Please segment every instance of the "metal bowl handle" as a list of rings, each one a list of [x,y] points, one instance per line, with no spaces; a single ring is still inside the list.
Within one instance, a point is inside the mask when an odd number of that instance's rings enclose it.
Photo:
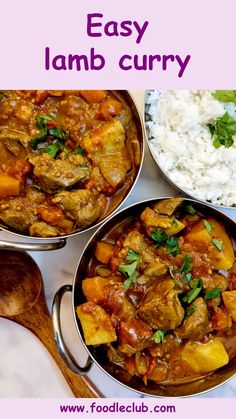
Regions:
[[[55,295],[53,302],[52,309],[52,320],[54,332],[55,339],[58,350],[62,358],[68,367],[75,373],[81,375],[87,374],[91,368],[93,363],[92,359],[89,357],[84,367],[81,367],[77,362],[67,347],[64,341],[61,328],[60,313],[61,303],[63,295],[67,292],[72,292],[72,285],[64,285],[59,289]]]
[[[66,240],[64,239],[58,239],[60,240],[54,242],[48,243],[34,243],[14,242],[10,242],[2,240],[0,240],[0,248],[5,249],[3,250],[8,250],[23,251],[21,250],[28,251],[48,251],[55,250],[63,248],[66,244]]]

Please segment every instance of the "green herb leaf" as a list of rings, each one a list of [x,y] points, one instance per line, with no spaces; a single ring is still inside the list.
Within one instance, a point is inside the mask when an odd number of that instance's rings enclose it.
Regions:
[[[124,281],[124,288],[127,289],[132,285],[133,282],[134,284],[137,280],[137,276],[136,272],[132,272],[134,273],[128,278]]]
[[[36,116],[35,121],[36,126],[38,129],[42,129],[46,127],[47,123],[48,122],[53,120],[53,118],[47,115],[38,115],[40,116]]]
[[[183,278],[183,282],[186,283],[188,283],[192,278],[192,274],[190,273],[186,273]]]
[[[38,135],[38,136],[31,140],[31,146],[35,149],[38,145],[39,144],[46,141],[45,136],[46,138],[47,132],[47,122],[52,120],[53,119],[49,116],[45,115],[40,115],[35,118],[35,122],[36,126],[40,131]]]
[[[124,274],[125,274],[129,277],[135,272],[137,265],[137,261],[132,262],[134,263],[128,264],[120,264],[119,267],[119,271]]]
[[[193,206],[192,205],[189,205],[185,206],[185,208],[186,212],[190,214],[191,215],[195,215],[197,212]]]
[[[137,254],[136,252],[131,249],[129,249],[127,254],[126,259],[128,261],[138,261],[136,262],[140,263],[142,259],[141,255]]]
[[[219,148],[220,146],[224,146],[227,148],[231,147],[233,144],[233,137],[236,133],[236,120],[229,115],[227,111],[223,116],[218,118],[211,124],[207,125],[213,138],[213,144],[215,148]]]
[[[0,91],[0,101],[5,97],[4,93]]]
[[[188,296],[187,303],[190,304],[194,301],[201,291],[202,287],[198,287],[196,288],[195,288],[188,292]]]
[[[212,233],[211,232],[213,228],[213,226],[206,220],[204,220],[204,225],[208,233]]]
[[[54,127],[48,130],[49,134],[60,140],[64,140],[66,138],[66,134],[59,128],[58,127]]]
[[[173,236],[169,238],[168,238],[166,242],[167,252],[167,253],[173,255],[171,256],[176,256],[177,254],[181,252],[181,250],[179,246],[179,243],[178,238],[177,238]]]
[[[190,271],[191,271],[192,267],[191,259],[190,255],[186,254],[184,257],[184,260],[182,265],[180,269],[181,274],[182,273],[184,272],[186,273]]]
[[[195,278],[191,280],[190,285],[191,288],[194,289],[198,287],[202,287],[203,283],[202,285],[202,279],[198,278]]]
[[[204,299],[207,300],[216,298],[220,296],[221,292],[221,288],[218,288],[218,287],[214,289],[207,292],[205,295]]]
[[[167,239],[168,236],[167,236],[165,232],[161,232],[157,230],[153,230],[151,234],[151,238],[156,242],[157,246],[159,246],[164,243]]]
[[[128,277],[127,278],[124,282],[124,288],[127,289],[134,283],[137,281],[137,274],[136,269],[138,264],[142,261],[142,257],[130,248],[125,259],[128,261],[132,261],[133,259],[133,263],[129,264],[120,264],[119,267],[119,272],[120,272]]]
[[[57,153],[60,149],[61,148],[57,145],[55,144],[51,144],[49,145],[43,149],[43,153],[46,153],[50,155],[51,155],[54,159]]]
[[[236,103],[236,90],[214,90],[216,91],[212,92],[212,96],[216,99],[222,102],[232,102]]]
[[[157,344],[163,343],[166,333],[166,331],[164,330],[158,330],[152,335],[151,340],[155,340],[153,341]]]
[[[193,304],[193,306],[189,308],[188,307],[185,313],[185,317],[187,318],[189,317],[196,312],[196,308]]]
[[[78,146],[74,149],[73,154],[78,155],[79,154],[83,156],[85,155],[85,151],[79,146]]]
[[[222,251],[223,247],[223,246],[222,242],[215,238],[212,238],[211,242],[212,240],[212,242],[219,251]]]

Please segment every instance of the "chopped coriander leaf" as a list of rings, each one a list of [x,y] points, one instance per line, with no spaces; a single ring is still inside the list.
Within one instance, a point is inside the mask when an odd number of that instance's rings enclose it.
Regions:
[[[212,137],[213,137],[213,136],[215,132],[215,126],[211,124],[207,124],[207,128],[208,127]]]
[[[198,287],[202,287],[203,283],[202,285],[202,279],[198,278],[195,278],[191,280],[190,285],[191,288],[194,289]]]
[[[167,252],[167,253],[173,255],[171,256],[176,256],[177,254],[181,252],[181,250],[179,246],[179,243],[178,238],[177,238],[173,236],[169,238],[168,238],[166,242]]]
[[[36,115],[35,121],[36,127],[39,129],[45,128],[45,125],[46,127],[48,121],[52,121],[53,120],[52,117],[51,117],[47,115],[38,115],[37,117]]]
[[[192,274],[190,273],[186,273],[183,278],[183,282],[186,283],[188,283],[192,278]]]
[[[61,148],[57,145],[55,144],[51,144],[49,145],[43,149],[43,153],[47,153],[48,154],[54,158],[55,158],[56,155],[60,149]]]
[[[224,112],[226,113],[222,116],[218,118],[213,122],[212,123],[207,125],[213,138],[213,144],[215,148],[219,148],[220,146],[224,146],[228,148],[233,145],[233,137],[236,133],[236,120],[229,115],[228,112]]]
[[[142,261],[142,257],[132,250],[130,248],[126,257],[126,260],[130,261],[134,260],[131,264],[120,264],[119,267],[119,272],[120,272],[126,276],[127,276],[126,280],[124,282],[124,288],[127,289],[134,283],[136,282],[137,278],[137,274],[136,269],[138,264]]]
[[[223,247],[223,246],[222,242],[215,238],[212,238],[211,242],[212,240],[212,242],[219,251],[222,251]]]
[[[212,92],[212,96],[216,99],[222,102],[232,102],[236,103],[236,90],[214,90],[216,91]]]
[[[191,289],[187,294],[182,297],[182,301],[187,303],[190,304],[194,301],[201,291],[202,289],[202,287],[196,287],[198,288]]]
[[[142,259],[141,255],[137,254],[136,252],[131,249],[129,249],[127,254],[126,259],[128,261],[138,261],[136,262],[140,263]]]
[[[197,212],[193,206],[191,205],[187,205],[185,208],[186,212],[187,212],[191,215],[195,215]]]
[[[161,232],[157,230],[153,230],[151,234],[151,238],[156,242],[157,246],[159,246],[164,243],[167,239],[167,236],[165,232]]]
[[[178,221],[174,218],[172,222],[172,225],[176,227],[177,226],[178,228]]]
[[[163,343],[166,333],[166,331],[164,330],[158,330],[152,335],[151,340],[155,340],[153,341],[157,344]]]
[[[74,149],[73,154],[78,155],[79,154],[83,156],[85,155],[85,151],[79,146],[78,146]]]
[[[124,288],[127,289],[133,284],[131,283],[135,283],[137,279],[137,275],[136,272],[132,272],[134,273],[128,278],[124,281]]]
[[[184,272],[186,273],[190,271],[191,271],[192,267],[191,259],[190,255],[186,254],[184,257],[184,260],[182,265],[180,269],[181,274],[182,273]]]
[[[40,131],[38,135],[38,136],[31,140],[31,146],[34,148],[36,148],[40,143],[45,142],[45,138],[47,134],[47,122],[52,120],[53,119],[49,116],[45,115],[40,115],[35,118],[35,122],[36,126]]]
[[[190,308],[187,308],[187,309],[185,313],[185,317],[187,318],[189,317],[196,312],[196,307],[194,305]]]
[[[213,226],[206,220],[204,220],[204,225],[208,233],[212,233],[211,232],[213,228]]]
[[[33,148],[37,148],[37,146],[41,143],[45,142],[46,140],[45,136],[43,135],[42,137],[38,137],[31,140],[30,143]]]
[[[128,264],[120,264],[119,267],[119,272],[120,272],[127,275],[129,278],[135,271],[138,263],[137,262],[137,261],[132,262],[134,263]]]
[[[48,130],[49,134],[60,140],[64,140],[66,138],[66,134],[59,128],[58,127],[54,127]]]
[[[5,96],[3,92],[2,92],[0,92],[0,102]]]
[[[220,296],[221,292],[221,288],[218,288],[218,287],[214,289],[207,292],[205,295],[204,299],[207,300],[216,298]]]

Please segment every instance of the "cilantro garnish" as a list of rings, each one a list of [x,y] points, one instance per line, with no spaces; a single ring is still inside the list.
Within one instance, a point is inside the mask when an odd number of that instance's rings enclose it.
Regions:
[[[134,251],[130,249],[129,250],[126,257],[127,262],[128,261],[134,261],[130,264],[120,264],[119,267],[119,272],[126,276],[126,280],[124,281],[124,285],[125,289],[128,289],[132,284],[136,282],[137,278],[137,274],[136,269],[138,265],[142,260],[142,257]]]
[[[212,96],[216,99],[222,102],[232,102],[236,103],[236,90],[214,90],[216,91],[212,92]]]
[[[213,228],[213,226],[206,220],[202,221],[204,222],[204,225],[208,233],[212,233],[211,232]]]
[[[83,156],[85,155],[85,151],[79,146],[78,146],[74,149],[73,153],[74,155],[78,155],[79,154]]]
[[[181,252],[181,250],[179,244],[178,238],[177,238],[173,236],[169,238],[168,238],[166,242],[167,252],[167,253],[173,255],[171,256],[176,256],[177,254]]]
[[[223,247],[223,246],[222,242],[215,238],[212,238],[211,242],[212,240],[212,242],[219,251],[222,251]]]
[[[184,257],[184,260],[182,265],[180,269],[180,272],[183,273],[183,272],[188,273],[190,270],[191,272],[192,266],[191,259],[190,255],[186,254]]]
[[[153,335],[151,338],[151,340],[155,340],[153,341],[158,344],[163,343],[166,333],[166,331],[164,330],[157,330]]]
[[[197,211],[196,210],[192,205],[189,205],[185,206],[186,213],[187,212],[191,215],[195,215]]]
[[[156,246],[158,247],[166,241],[168,237],[165,232],[161,232],[157,230],[153,230],[151,234],[151,238],[156,242]]]
[[[219,148],[220,146],[224,146],[227,148],[231,147],[233,144],[233,137],[236,133],[236,120],[229,115],[227,111],[224,115],[218,118],[213,122],[207,125],[213,138],[213,144],[215,148]]]
[[[221,290],[221,289],[217,287],[217,288],[214,289],[207,292],[205,295],[204,299],[207,300],[216,298],[220,296]]]
[[[189,308],[188,307],[185,313],[185,317],[187,318],[189,317],[196,312],[196,308],[193,304],[193,306]]]

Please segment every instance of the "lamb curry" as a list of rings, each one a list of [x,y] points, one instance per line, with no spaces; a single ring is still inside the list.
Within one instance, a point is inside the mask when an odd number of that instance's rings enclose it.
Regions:
[[[182,384],[203,377],[228,364],[236,353],[236,265],[234,251],[231,240],[222,223],[212,217],[207,217],[179,197],[160,201],[116,227],[102,240],[97,242],[91,262],[87,270],[87,275],[82,281],[82,289],[85,299],[76,309],[86,344],[91,346],[95,352],[101,348],[105,351],[107,362],[119,366],[131,376],[136,376],[146,384],[150,381],[163,385]]]
[[[87,227],[102,219],[115,208],[132,184],[140,161],[140,150],[136,127],[131,109],[124,97],[118,92],[100,90],[90,91],[0,91],[0,220],[11,229],[31,236],[52,237],[69,234]]]

